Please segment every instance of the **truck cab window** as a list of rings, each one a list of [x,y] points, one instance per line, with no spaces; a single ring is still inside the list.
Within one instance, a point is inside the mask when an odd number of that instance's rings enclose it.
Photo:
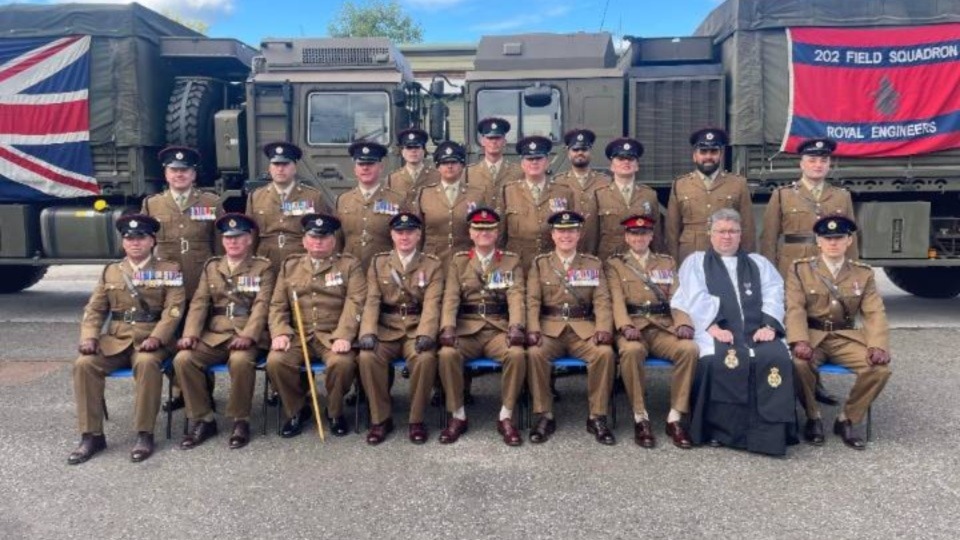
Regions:
[[[309,95],[308,143],[312,145],[347,145],[359,139],[371,140],[386,145],[390,144],[390,107],[389,96],[383,92],[317,92]]]
[[[562,138],[562,116],[560,90],[552,89],[552,103],[544,108],[534,108],[526,106],[523,102],[523,89],[498,89],[496,90],[480,90],[477,95],[477,120],[489,117],[498,117],[503,118],[511,123],[512,129],[507,135],[507,142],[512,143],[525,136],[538,135],[545,136],[556,142]]]

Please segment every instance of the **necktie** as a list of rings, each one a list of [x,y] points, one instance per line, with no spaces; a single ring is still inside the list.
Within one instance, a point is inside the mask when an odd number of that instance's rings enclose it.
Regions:
[[[489,259],[487,258],[482,258],[484,257],[480,258],[481,267],[482,271],[486,272],[489,266]]]
[[[367,201],[371,198],[372,194],[372,191],[361,191],[362,194],[365,201]]]
[[[563,259],[562,262],[565,271],[569,271],[572,261],[571,259]]]
[[[445,188],[446,195],[448,200],[451,205],[453,204],[457,196],[457,185],[450,185]]]
[[[535,202],[539,203],[541,193],[541,189],[539,185],[534,185],[530,187],[531,194]]]
[[[819,200],[822,192],[822,184],[818,184],[811,189],[812,194],[815,200]]]
[[[496,165],[490,165],[489,168],[491,176],[495,179],[496,179],[498,172],[498,166]]]
[[[175,199],[176,203],[181,210],[185,207],[187,198],[185,194],[180,194],[175,197]]]
[[[632,190],[632,186],[630,184],[621,187],[621,193],[626,203],[629,204],[631,197]]]
[[[711,188],[713,180],[713,178],[709,176],[704,176],[703,180],[706,188],[709,189]]]

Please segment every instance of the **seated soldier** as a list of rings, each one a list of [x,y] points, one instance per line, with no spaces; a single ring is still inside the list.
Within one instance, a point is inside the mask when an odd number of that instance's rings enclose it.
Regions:
[[[216,220],[215,227],[221,234],[225,257],[211,257],[203,267],[197,291],[190,303],[182,338],[178,342],[179,352],[174,361],[176,373],[185,399],[188,418],[193,421],[193,428],[180,443],[181,448],[190,450],[218,432],[207,389],[206,372],[208,367],[227,361],[232,384],[226,414],[235,420],[228,446],[234,450],[245,446],[250,440],[249,420],[256,377],[256,361],[270,345],[267,331],[267,313],[275,279],[269,258],[252,256],[253,236],[256,232],[256,222],[242,214],[228,214]]]
[[[107,447],[103,429],[105,376],[115,370],[132,367],[135,381],[134,427],[137,433],[137,441],[130,454],[132,462],[140,462],[150,457],[154,450],[154,428],[160,405],[162,386],[161,363],[174,351],[175,335],[185,304],[182,273],[178,264],[156,258],[152,253],[160,223],[152,217],[137,214],[123,216],[117,220],[116,226],[121,235],[125,259],[107,265],[85,309],[81,324],[80,355],[74,364],[73,378],[81,442],[68,458],[69,465],[83,463]]]
[[[687,314],[678,310],[671,311],[669,302],[678,285],[675,263],[671,256],[652,253],[650,247],[657,222],[647,215],[634,215],[622,221],[627,252],[607,259],[605,269],[611,292],[614,322],[621,335],[617,339],[617,348],[620,356],[621,376],[634,413],[634,442],[643,448],[654,448],[655,440],[644,401],[644,362],[649,354],[670,360],[674,364],[671,388],[671,407],[667,417],[666,432],[677,447],[689,450],[691,442],[681,422],[682,415],[688,412],[690,388],[699,351],[693,337],[692,322]]]
[[[287,420],[281,428],[281,437],[288,438],[299,435],[314,414],[306,401],[309,390],[300,372],[304,366],[304,354],[298,333],[293,304],[296,292],[308,352],[311,356],[320,358],[326,368],[324,376],[332,434],[344,437],[350,430],[343,412],[344,395],[354,383],[356,375],[356,355],[353,349],[366,290],[359,259],[349,254],[336,252],[336,232],[342,226],[337,218],[323,214],[309,214],[300,219],[304,234],[302,241],[306,254],[290,256],[283,261],[270,304],[269,327],[272,338],[271,349],[267,359],[267,373],[279,392]]]
[[[865,450],[865,442],[853,428],[863,420],[872,403],[883,389],[891,374],[889,367],[888,327],[883,302],[875,283],[873,271],[868,265],[847,259],[846,254],[857,228],[853,220],[844,216],[828,216],[817,221],[813,227],[821,256],[801,259],[794,262],[787,279],[787,340],[793,347],[798,393],[808,415],[803,437],[814,445],[823,445],[824,437],[820,408],[814,398],[817,370],[826,358],[855,372],[856,379],[845,405],[834,423],[834,431],[848,447]],[[863,324],[858,328],[854,322],[859,317]]]
[[[586,423],[587,429],[602,444],[615,445],[615,437],[607,424],[607,411],[616,370],[614,355],[611,345],[613,325],[609,290],[600,260],[595,256],[577,253],[577,249],[583,217],[575,211],[557,212],[549,218],[555,251],[537,256],[533,261],[527,282],[528,366],[529,383],[533,399],[533,413],[541,415],[529,434],[532,443],[544,443],[556,429],[550,383],[553,361],[569,354],[587,362],[587,381],[589,400],[589,415]]]
[[[468,213],[467,219],[473,250],[455,253],[447,275],[442,308],[439,360],[439,375],[445,392],[447,409],[452,415],[445,430],[440,435],[440,443],[454,443],[468,427],[464,406],[464,360],[489,356],[503,365],[502,386],[502,406],[499,414],[498,431],[507,445],[520,446],[522,438],[512,421],[512,414],[526,376],[525,339],[525,286],[519,255],[496,249],[501,217],[493,210],[481,208]]]

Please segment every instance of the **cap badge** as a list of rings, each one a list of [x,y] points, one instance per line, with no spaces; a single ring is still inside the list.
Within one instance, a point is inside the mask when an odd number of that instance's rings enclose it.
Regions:
[[[275,148],[275,153],[279,155],[284,153],[283,147],[279,146]]]
[[[630,150],[631,148],[631,147],[630,143],[624,143],[623,145],[623,149],[626,150]]]
[[[705,138],[706,140],[711,141],[715,138],[715,136],[712,132],[708,132],[707,134],[706,132]]]
[[[140,225],[139,224],[136,220],[130,220],[128,223],[129,228],[135,229],[136,228]]]
[[[319,218],[315,220],[315,225],[318,227],[322,226],[324,222],[323,223],[323,219]]]
[[[405,223],[409,221],[409,217],[407,215],[403,215],[404,216],[401,216],[400,220]]]
[[[370,148],[365,146],[361,150],[363,154],[369,154],[370,152]]]
[[[413,133],[409,133],[408,135],[408,139],[410,140],[414,140],[416,139],[416,135]]]
[[[579,141],[583,141],[584,139],[584,137],[582,133],[581,133],[577,135],[577,140]]]
[[[837,229],[838,225],[836,221],[831,220],[827,223],[827,227],[829,230],[833,230]]]
[[[815,147],[819,149],[822,148],[823,148],[824,144],[822,141],[818,141],[815,143]]]
[[[228,221],[228,226],[232,228],[238,227],[237,226],[237,222],[233,219],[232,219]]]
[[[182,152],[178,152],[174,155],[177,160],[181,160],[184,158],[184,154]]]
[[[534,150],[538,147],[537,146],[535,142],[531,142],[528,147],[529,147],[530,150]]]
[[[485,211],[481,211],[480,216],[480,217],[485,219],[486,218],[488,217],[488,213]]]
[[[562,219],[564,220],[568,220],[570,219],[570,215],[569,213],[565,213],[562,215]]]
[[[490,124],[490,129],[497,129],[498,127],[497,123],[496,122],[494,122]]]
[[[447,155],[451,155],[453,153],[453,149],[451,147],[447,147],[445,150],[445,154]]]

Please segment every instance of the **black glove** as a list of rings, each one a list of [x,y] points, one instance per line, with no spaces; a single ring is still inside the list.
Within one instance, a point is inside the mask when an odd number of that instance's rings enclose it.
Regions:
[[[541,346],[542,342],[541,332],[527,332],[526,338],[527,346],[531,347],[536,346]]]
[[[428,336],[417,336],[415,343],[415,352],[420,353],[432,350],[436,348],[436,341],[432,338]]]
[[[642,335],[641,331],[633,325],[628,325],[623,327],[620,331],[623,337],[629,341],[637,341],[641,339]]]
[[[513,325],[508,328],[507,336],[509,346],[524,346],[526,343],[526,336],[523,327],[517,325]]]
[[[882,349],[871,347],[868,350],[868,360],[870,364],[875,365],[886,365],[890,363],[891,359],[890,355]]]
[[[611,332],[601,331],[597,331],[594,336],[594,340],[597,345],[613,345],[613,335]]]
[[[688,325],[679,325],[675,331],[675,335],[680,339],[684,339],[688,340],[694,338],[694,329]]]
[[[808,341],[799,341],[793,344],[793,353],[795,357],[802,360],[809,361],[813,358],[813,350],[810,345]]]
[[[361,350],[371,351],[375,349],[378,343],[378,339],[376,335],[372,334],[366,334],[368,335],[361,336],[358,341],[357,344],[358,349]]]
[[[439,338],[439,342],[441,346],[450,347],[456,347],[457,336],[455,327],[449,326],[443,329],[441,334]]]

